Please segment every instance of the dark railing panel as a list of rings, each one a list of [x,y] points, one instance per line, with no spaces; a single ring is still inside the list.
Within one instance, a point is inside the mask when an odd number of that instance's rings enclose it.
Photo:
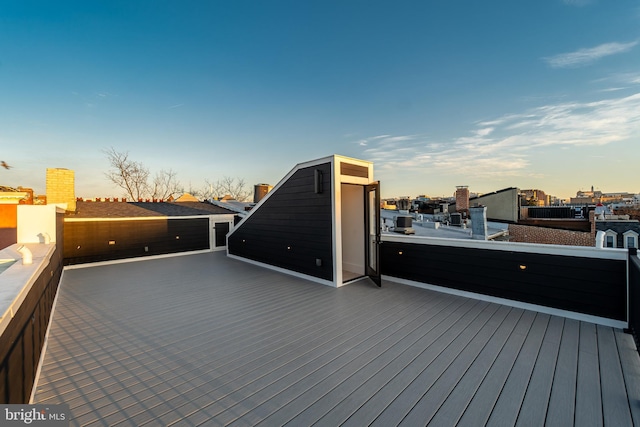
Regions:
[[[384,275],[481,294],[623,321],[626,321],[626,260],[604,259],[517,251],[495,250],[483,248],[459,247],[386,241],[381,244],[381,268]]]
[[[629,250],[629,328],[637,344],[639,343],[640,323],[640,260],[637,255],[637,249],[634,248]]]
[[[209,217],[200,218],[184,218],[113,220],[65,221],[65,239],[64,243],[65,265],[167,254],[172,253],[210,249],[209,236]]]

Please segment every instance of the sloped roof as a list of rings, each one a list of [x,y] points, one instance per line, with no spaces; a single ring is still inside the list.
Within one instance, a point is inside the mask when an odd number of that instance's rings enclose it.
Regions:
[[[185,193],[181,195],[181,196],[174,200],[174,202],[184,203],[185,202],[199,202],[199,200],[195,197],[192,195],[188,193]]]
[[[601,231],[611,230],[619,234],[621,234],[629,230],[634,231],[640,234],[640,222],[636,220],[596,220],[596,230]]]
[[[186,216],[201,215],[224,214],[233,214],[236,212],[204,202],[159,202],[155,203],[149,202],[96,202],[78,201],[76,204],[76,212],[67,213],[64,217],[71,218],[128,218],[143,217],[166,216]]]

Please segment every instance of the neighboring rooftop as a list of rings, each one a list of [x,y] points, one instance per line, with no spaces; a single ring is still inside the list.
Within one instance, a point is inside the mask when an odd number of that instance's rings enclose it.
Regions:
[[[234,214],[232,210],[227,209],[204,202],[98,202],[78,201],[76,205],[76,212],[68,212],[65,218],[120,218],[143,217],[208,215],[217,214]]]
[[[472,231],[471,227],[454,226],[438,223],[433,219],[433,215],[425,214],[417,214],[418,217],[422,217],[423,221],[417,220],[412,220],[412,227],[415,232],[415,236],[460,239],[472,239]],[[383,224],[383,234],[395,234],[392,230],[395,216],[405,216],[396,210],[387,210],[381,209],[381,220]],[[489,240],[497,238],[508,234],[508,224],[493,222],[487,222],[487,235]]]
[[[399,425],[456,425],[460,426],[533,424],[626,426],[640,423],[640,362],[632,336],[613,328],[384,281],[382,289],[365,280],[336,289],[231,259],[220,252],[67,270],[61,282],[46,351],[33,404],[69,404],[72,425],[263,425]]]

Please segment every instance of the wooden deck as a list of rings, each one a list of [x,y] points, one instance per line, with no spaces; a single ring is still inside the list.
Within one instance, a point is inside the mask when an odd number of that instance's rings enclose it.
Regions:
[[[335,289],[233,260],[218,252],[65,271],[34,403],[69,403],[73,417],[70,425],[179,426],[220,425],[417,426],[541,425],[614,426],[640,425],[640,360],[631,336],[619,330],[387,282],[380,288],[365,280]]]

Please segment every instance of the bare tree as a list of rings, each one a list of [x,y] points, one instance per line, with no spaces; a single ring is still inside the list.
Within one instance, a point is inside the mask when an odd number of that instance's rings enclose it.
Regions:
[[[150,194],[153,199],[166,200],[173,196],[182,192],[180,184],[177,180],[176,173],[171,169],[167,170],[162,170],[155,175],[152,184]]]
[[[156,199],[165,200],[171,196],[179,192],[180,185],[176,179],[176,173],[171,170],[162,170],[155,175],[152,182],[149,182],[150,174],[149,169],[140,162],[130,160],[128,152],[118,152],[113,147],[103,151],[110,163],[111,170],[105,174],[108,179],[119,187],[123,189],[131,200],[136,201],[142,198],[149,197]]]
[[[241,178],[234,178],[226,176],[220,180],[214,181],[205,180],[205,185],[201,193],[206,198],[213,198],[220,199],[227,196],[239,201],[246,201],[252,195],[251,190],[247,189],[245,180]]]
[[[243,178],[238,178],[224,177],[222,181],[222,186],[225,193],[230,196],[234,199],[242,202],[247,200],[251,194],[250,190],[246,189],[246,184]]]
[[[219,181],[213,182],[205,178],[205,184],[202,189],[199,193],[204,199],[212,199],[210,198],[218,199],[222,197],[221,195],[222,191],[219,184]]]

